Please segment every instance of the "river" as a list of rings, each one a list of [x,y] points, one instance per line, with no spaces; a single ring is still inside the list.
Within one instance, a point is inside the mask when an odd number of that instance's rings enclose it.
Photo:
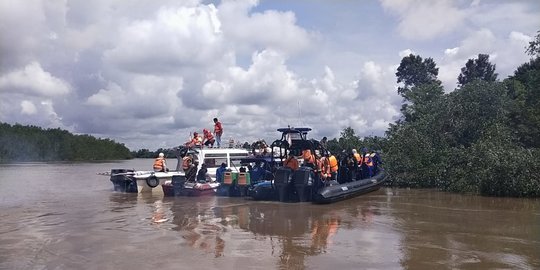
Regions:
[[[97,174],[115,168],[149,169],[152,160],[137,159],[126,161],[99,163],[32,163],[0,165],[0,269],[470,269],[540,269],[540,199],[496,198],[446,193],[433,190],[383,189],[352,199],[328,205],[313,205],[309,203],[254,202],[240,198],[210,197],[164,197],[158,192],[149,195],[116,193],[112,191],[112,185],[108,178]]]

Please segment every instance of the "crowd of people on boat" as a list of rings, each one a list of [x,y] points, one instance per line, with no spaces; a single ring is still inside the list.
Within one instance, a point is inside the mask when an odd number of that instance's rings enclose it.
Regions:
[[[280,165],[287,167],[294,171],[301,166],[306,166],[312,168],[322,181],[326,183],[336,182],[340,184],[357,180],[370,178],[377,174],[379,166],[382,162],[379,152],[375,151],[370,151],[364,147],[359,153],[356,149],[344,150],[337,155],[335,155],[326,150],[328,140],[324,136],[319,142],[321,148],[314,150],[309,149],[289,151],[286,159],[282,161]],[[183,145],[189,148],[206,146],[212,148],[217,144],[217,148],[221,148],[221,137],[223,133],[223,127],[220,121],[214,117],[214,133],[204,127],[202,132],[203,136],[199,136],[198,132],[194,132],[192,138]],[[187,181],[206,181],[209,177],[207,171],[206,164],[202,164],[198,171],[198,161],[193,156],[188,154],[183,157],[182,162],[182,169],[185,173]],[[253,183],[268,177],[272,169],[262,167],[260,162],[255,162],[254,166],[248,164],[248,170]],[[252,155],[256,157],[266,157],[272,155],[272,150],[263,139],[252,144]],[[165,158],[163,153],[159,153],[159,155],[155,160],[153,166],[154,171],[159,172],[170,171],[167,167]],[[229,170],[224,162],[216,171],[216,181],[222,182],[225,171]],[[241,168],[246,171],[245,167]]]
[[[336,157],[336,156],[327,151],[322,154],[317,151],[314,156],[310,149],[305,149],[300,153],[291,152],[287,158],[283,161],[283,166],[289,168],[294,171],[300,167],[300,160],[303,166],[311,167],[315,173],[318,173],[321,180],[329,184],[332,181],[336,181],[340,184],[357,180],[371,178],[378,172],[378,167],[382,162],[380,155],[377,151],[370,151],[366,148],[362,148],[362,152],[358,153],[356,149],[348,151],[345,150]]]
[[[190,148],[197,147],[201,148],[203,146],[214,148],[214,144],[217,144],[216,147],[221,149],[221,139],[223,132],[223,128],[222,124],[217,118],[213,118],[214,126],[214,130],[213,134],[209,129],[204,128],[201,136],[197,131],[193,132],[193,136],[190,136],[190,140],[185,143],[184,145]]]
[[[352,149],[351,151],[343,151],[340,157],[340,165],[341,169],[337,181],[340,183],[350,182],[356,180],[371,178],[378,173],[379,166],[382,162],[381,157],[379,152],[375,151],[370,151],[366,148],[362,148],[361,153],[358,153],[356,149]]]

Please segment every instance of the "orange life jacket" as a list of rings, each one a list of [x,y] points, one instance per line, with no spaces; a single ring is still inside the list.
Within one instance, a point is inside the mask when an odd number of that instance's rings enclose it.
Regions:
[[[311,154],[311,150],[307,149],[305,150],[303,150],[302,154],[304,161],[304,163],[308,163],[315,164],[315,159],[314,155]]]
[[[196,136],[191,140],[191,144],[194,145],[201,145],[202,143],[202,138],[200,136]]]
[[[292,169],[293,170],[297,170],[299,168],[299,164],[297,159],[293,156],[290,156],[289,158],[285,160],[284,165],[286,167],[288,167]]]
[[[165,166],[164,161],[164,159],[162,158],[156,158],[153,165],[153,169],[155,170],[159,170],[159,171],[163,170]]]
[[[212,141],[214,138],[214,137],[211,132],[208,132],[204,134],[206,140],[208,141]]]
[[[370,154],[366,154],[364,157],[363,163],[364,162],[368,167],[372,167],[373,165],[372,158],[368,155]]]
[[[217,121],[215,124],[214,129],[214,133],[217,135],[222,135],[223,131],[223,128],[221,122]]]
[[[330,172],[331,174],[330,167],[330,166],[328,158],[324,157],[322,157],[319,161],[318,163],[320,172],[323,179],[330,177]]]
[[[338,163],[336,158],[334,158],[336,157],[332,155],[329,157],[330,171],[333,172],[337,172],[338,170]]]
[[[186,156],[183,158],[182,167],[184,171],[186,170],[191,166],[192,162],[192,158],[190,156]]]

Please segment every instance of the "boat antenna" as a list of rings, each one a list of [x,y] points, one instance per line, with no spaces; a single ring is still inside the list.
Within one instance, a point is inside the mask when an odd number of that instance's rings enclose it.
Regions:
[[[298,101],[298,109],[299,117],[298,115],[299,120],[298,122],[298,126],[307,126],[305,121],[304,121],[305,119],[303,117],[301,104],[299,99]]]

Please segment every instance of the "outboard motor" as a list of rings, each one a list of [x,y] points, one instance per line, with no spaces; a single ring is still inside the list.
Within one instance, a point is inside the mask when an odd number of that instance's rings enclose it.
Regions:
[[[130,177],[129,173],[134,171],[135,170],[125,169],[113,169],[112,168],[110,176],[111,174],[110,180],[113,184],[114,188],[114,191],[123,192],[138,193],[136,181],[131,177]]]
[[[186,177],[182,175],[176,175],[172,177],[172,183],[174,192],[174,196],[179,196],[183,195],[184,190],[184,186],[186,179]]]
[[[311,200],[311,194],[310,189],[312,184],[312,180],[310,177],[312,173],[312,168],[303,166],[297,169],[294,173],[293,177],[294,181],[294,185],[296,189],[298,196],[299,202],[303,202]]]
[[[278,167],[275,173],[274,181],[274,185],[277,187],[279,201],[284,202],[288,200],[289,198],[288,190],[289,185],[291,182],[291,177],[292,171],[290,168],[286,167]]]

